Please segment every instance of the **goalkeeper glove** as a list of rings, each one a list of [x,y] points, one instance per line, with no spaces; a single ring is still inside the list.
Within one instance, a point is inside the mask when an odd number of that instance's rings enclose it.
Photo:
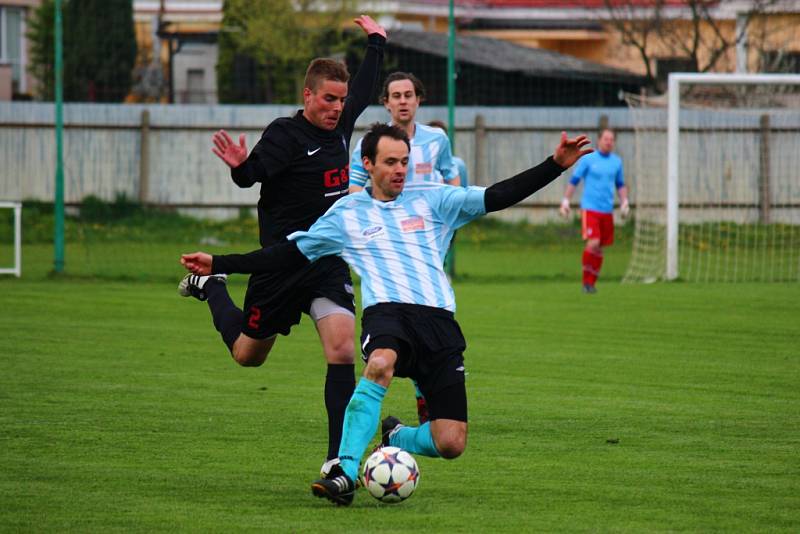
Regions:
[[[571,211],[570,204],[570,202],[568,198],[564,197],[562,200],[559,210],[560,214],[565,218],[569,216]]]

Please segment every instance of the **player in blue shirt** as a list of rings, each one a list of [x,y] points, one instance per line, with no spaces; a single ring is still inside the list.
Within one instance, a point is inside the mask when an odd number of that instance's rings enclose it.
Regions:
[[[581,200],[582,218],[582,237],[586,243],[582,257],[583,275],[582,280],[584,292],[590,294],[596,293],[595,285],[603,262],[603,247],[609,246],[613,243],[614,229],[613,219],[614,191],[618,193],[621,203],[620,207],[622,218],[628,217],[629,211],[627,191],[623,176],[623,166],[621,158],[613,152],[615,141],[615,133],[608,128],[601,132],[598,142],[598,151],[580,160],[565,191],[559,212],[566,218],[570,213],[570,201],[578,183],[584,180],[584,189]]]
[[[409,137],[411,147],[405,187],[407,191],[420,188],[438,187],[443,184],[460,186],[460,180],[448,137],[442,129],[416,122],[416,113],[425,96],[425,90],[421,81],[413,73],[395,72],[388,76],[384,82],[381,100],[391,116],[391,123],[403,129]],[[350,160],[350,193],[358,192],[365,186],[369,177],[363,165],[361,148],[362,138],[356,144]]]
[[[339,455],[344,475],[319,479],[312,484],[312,493],[340,505],[349,505],[353,499],[360,460],[378,425],[383,399],[394,376],[415,378],[428,401],[431,421],[416,427],[402,425],[396,418],[387,417],[382,424],[382,442],[427,457],[458,458],[467,446],[467,406],[463,352],[467,346],[455,317],[455,297],[443,268],[443,260],[453,231],[486,213],[508,208],[548,184],[591,149],[584,148],[590,141],[583,135],[570,140],[564,132],[554,154],[539,165],[489,187],[448,187],[404,192],[410,145],[405,132],[391,125],[375,124],[363,140],[363,161],[372,181],[371,188],[338,200],[309,230],[292,233],[284,243],[242,255],[213,256],[200,252],[183,255],[180,262],[197,275],[240,272],[287,272],[330,255],[340,255],[361,277],[363,306],[361,347],[367,365],[347,408]]]

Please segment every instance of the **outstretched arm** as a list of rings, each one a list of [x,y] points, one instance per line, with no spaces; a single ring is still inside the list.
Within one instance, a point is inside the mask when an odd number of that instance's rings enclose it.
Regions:
[[[370,103],[370,99],[374,94],[383,58],[386,39],[386,30],[369,16],[363,15],[353,20],[367,34],[368,42],[364,58],[350,85],[349,94],[343,114],[342,122],[348,141],[351,134],[357,118]]]
[[[212,255],[202,252],[183,254],[180,261],[187,270],[199,275],[240,273],[247,274],[267,272],[293,271],[306,265],[310,262],[300,251],[294,241],[288,241],[244,254]]]
[[[586,135],[580,135],[574,138],[568,138],[566,132],[562,132],[560,142],[553,155],[537,166],[527,170],[513,177],[495,184],[486,189],[484,199],[486,212],[499,211],[515,204],[547,185],[584,155],[594,151],[590,148],[583,148],[591,142]]]

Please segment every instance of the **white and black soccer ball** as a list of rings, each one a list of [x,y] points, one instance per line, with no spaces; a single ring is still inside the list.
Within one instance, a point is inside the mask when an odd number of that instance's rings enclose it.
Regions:
[[[413,494],[417,486],[420,474],[416,461],[409,453],[397,447],[390,446],[381,448],[371,454],[364,464],[362,472],[362,483],[372,496],[385,503],[398,503],[406,499]]]

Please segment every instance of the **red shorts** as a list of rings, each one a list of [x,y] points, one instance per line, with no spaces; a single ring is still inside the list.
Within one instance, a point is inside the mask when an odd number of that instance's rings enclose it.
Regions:
[[[588,210],[582,210],[582,237],[584,240],[595,239],[600,239],[600,246],[610,246],[613,242],[614,232],[613,213],[604,213]]]

